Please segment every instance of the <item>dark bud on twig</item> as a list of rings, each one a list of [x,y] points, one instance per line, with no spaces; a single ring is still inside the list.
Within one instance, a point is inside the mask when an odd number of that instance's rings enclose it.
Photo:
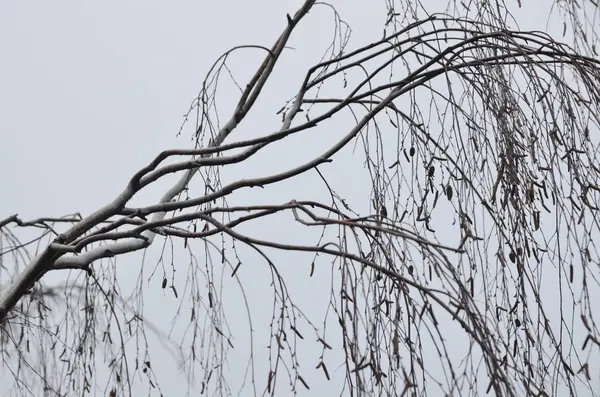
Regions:
[[[429,178],[433,177],[433,176],[435,172],[435,168],[433,165],[429,167],[428,172],[428,176]]]
[[[446,188],[446,195],[448,199],[448,200],[452,200],[453,195],[453,191],[451,186],[449,184]]]
[[[388,215],[388,213],[386,207],[383,205],[381,205],[380,212],[380,214],[382,218],[386,218]]]
[[[290,15],[288,14],[286,14],[288,23],[289,24],[291,25],[293,22],[293,21]]]

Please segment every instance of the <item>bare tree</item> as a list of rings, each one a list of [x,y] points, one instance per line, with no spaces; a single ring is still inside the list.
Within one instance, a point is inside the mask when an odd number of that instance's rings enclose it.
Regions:
[[[332,7],[308,0],[291,16],[272,47],[234,47],[215,62],[187,116],[196,118],[193,134],[195,148],[165,150],[135,174],[114,200],[90,215],[22,220],[17,214],[0,221],[0,315],[3,362],[14,374],[13,394],[75,395],[97,388],[94,372],[101,353],[111,373],[103,390],[107,396],[130,395],[142,376],[158,389],[146,332],[161,333],[140,315],[141,296],[158,288],[168,289],[183,303],[175,318],[183,322],[190,318],[189,333],[180,343],[165,342],[166,347],[203,393],[235,394],[224,367],[237,332],[228,322],[222,274],[232,275],[244,292],[245,251],[261,256],[272,291],[268,372],[255,372],[255,352],[250,348],[247,378],[240,383],[243,391],[256,395],[311,388],[313,368],[328,381],[341,363],[329,358],[336,354],[342,359],[340,393],[353,396],[482,395],[512,396],[599,395],[600,335],[595,320],[600,264],[596,245],[600,186],[597,156],[600,130],[600,62],[595,58],[596,30],[586,12],[598,12],[597,3],[556,2],[574,39],[570,46],[545,33],[516,30],[503,2],[450,3],[445,14],[427,15],[414,4],[387,2],[389,11],[382,40],[349,48],[349,28]],[[279,111],[281,127],[252,139],[232,141],[230,136],[253,109],[295,30],[313,8],[333,9],[337,36],[322,60],[297,78],[299,88]],[[273,173],[223,183],[223,171],[268,156],[270,147],[323,131],[322,125],[337,127],[321,151],[294,168],[271,167]],[[310,308],[298,306],[289,291],[291,280],[275,258],[313,258],[301,266],[309,278],[326,266],[330,271],[330,298],[322,327],[311,320]],[[229,119],[221,126],[217,121],[214,92],[232,54],[247,48],[265,52],[265,59],[245,86]],[[135,287],[135,299],[125,299],[119,284],[117,257],[156,245],[158,239],[165,241],[158,261],[164,276],[145,291],[141,281]],[[283,201],[230,205],[231,197],[250,188],[266,188],[293,183],[312,174],[318,201],[312,194]],[[371,191],[361,197],[371,210],[357,209],[337,176],[347,172],[339,156],[351,149],[370,175]],[[179,174],[179,179],[157,204],[131,208],[131,198],[165,176]],[[260,224],[275,218],[281,228],[301,228],[298,240],[289,242],[246,233],[248,224]],[[167,275],[177,240],[190,255],[184,287],[179,286]],[[309,344],[322,350],[318,362],[303,362],[300,350]],[[205,265],[197,262],[192,245],[203,248]],[[243,300],[239,302],[251,322],[256,314]],[[54,273],[65,276],[62,282],[45,282]],[[133,353],[127,346],[133,340],[138,345]]]

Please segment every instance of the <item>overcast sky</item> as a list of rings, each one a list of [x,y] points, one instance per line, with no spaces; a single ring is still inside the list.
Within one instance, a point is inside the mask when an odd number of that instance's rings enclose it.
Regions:
[[[286,13],[294,13],[301,0],[207,1],[106,0],[99,2],[68,1],[11,1],[0,4],[0,179],[4,182],[0,194],[0,218],[17,212],[25,218],[81,212],[85,216],[115,197],[133,174],[162,150],[193,147],[189,129],[177,137],[183,117],[201,87],[201,82],[217,57],[232,46],[247,44],[271,46],[286,24]],[[231,138],[241,140],[277,130],[282,118],[275,114],[294,94],[309,67],[318,62],[334,34],[331,9],[323,6],[315,8],[302,22],[251,116]],[[143,266],[145,289],[145,315],[167,333],[178,304],[172,294],[159,288],[162,276],[148,281],[164,243],[159,240],[143,259],[139,253],[117,260],[125,288],[135,282]],[[269,153],[222,174],[227,181],[273,173],[280,167],[291,167],[309,158],[314,142],[322,143],[346,133],[354,121],[349,115],[344,124],[325,124],[318,130],[321,135],[276,146]],[[322,278],[306,278],[312,255],[276,254],[284,273],[301,281],[288,284],[299,307],[311,310],[310,316],[319,328],[329,299],[331,268],[322,270]],[[347,0],[331,2],[353,30],[349,46],[351,50],[380,38],[387,15],[383,0]],[[370,211],[368,175],[350,147],[339,155],[335,177],[342,192],[364,215]],[[238,289],[223,298],[230,312],[227,316],[236,347],[230,354],[230,382],[237,394],[247,357],[247,320]],[[232,198],[230,204],[282,203],[295,198],[322,198],[323,190],[313,191],[316,174],[267,191],[245,190]],[[258,336],[254,343],[260,358],[266,351],[271,308],[261,309],[270,300],[269,279],[252,279],[252,269],[243,276]],[[562,25],[555,19],[549,19],[545,0],[525,1],[521,9],[511,0],[509,5],[522,28],[562,33]],[[301,350],[312,391],[324,395],[337,392],[344,375],[339,358],[331,364],[332,382],[328,382],[314,367],[320,350],[306,343]],[[157,346],[153,364],[165,396],[180,395],[189,389],[173,360]],[[231,62],[232,72],[243,86],[262,58],[261,52],[248,50],[235,55]],[[263,237],[294,241],[305,229],[279,229],[277,217],[263,222],[254,233]],[[223,123],[240,95],[234,84],[226,81],[217,93]],[[167,178],[134,199],[135,204],[155,203],[174,179]],[[258,391],[263,389],[268,367],[267,362],[257,362]],[[258,256],[246,251],[245,264],[267,269]],[[185,266],[190,260],[180,243],[174,260]],[[429,1],[429,12],[444,12],[444,1]],[[189,317],[186,313],[174,333],[180,338]],[[185,278],[186,269],[178,269],[178,278]],[[11,376],[2,370],[0,383]],[[146,393],[146,386],[140,382],[139,393]]]

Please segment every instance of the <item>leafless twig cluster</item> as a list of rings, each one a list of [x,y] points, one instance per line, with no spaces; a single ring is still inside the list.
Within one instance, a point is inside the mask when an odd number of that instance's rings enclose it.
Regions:
[[[272,76],[293,32],[316,4],[309,0],[293,15],[288,15],[285,29],[271,48],[253,47],[267,55],[243,90],[231,117],[221,126],[214,120],[215,92],[233,49],[216,62],[188,116],[196,115],[193,149],[166,150],[135,174],[116,199],[91,215],[25,221],[15,215],[0,221],[2,356],[17,363],[15,390],[28,390],[37,378],[45,390],[59,395],[91,389],[100,346],[110,358],[111,376],[105,387],[108,395],[132,394],[137,373],[145,373],[153,387],[161,387],[153,373],[146,332],[161,333],[139,314],[144,288],[140,278],[133,298],[123,299],[116,260],[122,254],[149,248],[159,235],[165,242],[158,262],[164,273],[161,284],[182,300],[177,318],[189,307],[192,317],[180,346],[167,346],[187,372],[205,374],[197,383],[203,392],[234,394],[223,365],[237,335],[229,322],[218,268],[227,268],[243,293],[244,248],[263,259],[272,292],[268,372],[255,372],[255,350],[250,347],[248,379],[241,383],[255,393],[276,395],[277,388],[311,389],[299,352],[303,345],[316,346],[321,352],[315,368],[329,381],[339,363],[329,359],[334,353],[343,359],[343,392],[352,395],[446,395],[549,396],[600,392],[590,363],[598,361],[599,332],[593,318],[600,270],[595,244],[600,170],[596,161],[600,120],[600,61],[540,33],[510,30],[498,21],[436,14],[410,22],[400,21],[398,9],[391,9],[383,39],[350,50],[343,20],[334,15],[340,39],[298,82],[300,88],[279,112],[281,128],[251,139],[229,142],[232,132],[241,126]],[[324,131],[332,120],[349,127],[304,163],[288,168],[273,167],[269,174],[223,183],[221,173],[259,157],[280,143]],[[279,250],[292,259],[301,254],[311,255],[306,277],[326,265],[331,271],[331,291],[323,326],[317,326],[306,308],[295,303],[283,265],[272,255]],[[286,201],[229,205],[231,197],[254,188],[263,189],[296,181],[308,174],[316,176],[322,199],[291,197]],[[346,167],[339,157],[354,145],[359,146],[371,190],[363,199],[371,206],[366,213],[341,192],[346,188],[334,177]],[[280,227],[316,231],[316,237],[287,242],[246,232],[270,219],[284,220]],[[183,291],[166,275],[167,251],[179,239],[191,258]],[[130,199],[161,178],[180,174],[178,182],[155,204],[132,208]],[[70,275],[65,287],[49,287],[41,281],[56,272]],[[41,233],[27,241],[16,237],[21,230],[33,228]],[[139,342],[132,361],[127,345],[131,338]],[[200,262],[193,244],[203,244],[206,256]],[[247,300],[244,305],[251,323],[254,314]],[[30,339],[42,340],[31,353]]]

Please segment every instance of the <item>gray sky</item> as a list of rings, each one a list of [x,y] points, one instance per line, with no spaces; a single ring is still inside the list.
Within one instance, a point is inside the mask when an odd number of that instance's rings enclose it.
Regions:
[[[57,216],[77,211],[85,215],[111,200],[126,184],[131,175],[164,149],[192,147],[190,129],[176,137],[184,115],[214,60],[234,45],[257,44],[270,47],[287,22],[285,14],[294,12],[301,1],[264,0],[256,1],[108,1],[96,2],[3,2],[0,8],[0,175],[4,188],[0,190],[1,217],[18,212],[22,217]],[[275,113],[296,92],[308,67],[318,62],[334,34],[329,7],[316,7],[293,35],[289,51],[285,53],[254,112],[230,138],[237,141],[277,130],[281,120]],[[265,154],[223,173],[225,182],[263,175],[302,163],[348,131],[354,120],[349,116],[342,122],[323,123],[313,135],[273,147]],[[297,281],[288,283],[293,298],[320,330],[329,299],[331,260],[321,260],[320,277],[307,278],[311,255],[272,253],[283,273]],[[145,290],[144,314],[167,333],[178,304],[170,292],[160,290],[161,274],[147,281],[158,260],[163,242],[159,239],[143,258],[139,253],[122,257],[116,261],[124,290],[133,286],[143,265]],[[266,267],[258,256],[242,248],[245,272],[241,275],[250,303],[255,331],[256,366],[259,394],[264,386],[268,366],[264,360],[268,338],[270,280],[256,277],[252,265],[265,274]],[[230,381],[235,395],[247,360],[248,325],[239,289],[234,286],[227,269],[223,271],[226,294],[223,298],[235,348],[229,354]],[[381,37],[386,16],[383,1],[333,1],[339,13],[353,29],[349,49],[356,48]],[[350,200],[356,210],[365,214],[370,212],[368,173],[362,167],[362,157],[352,153],[352,144],[337,157],[337,167],[323,170],[336,180],[339,193]],[[232,196],[229,204],[283,203],[292,199],[321,199],[325,193],[313,174],[275,188],[245,190]],[[344,373],[340,356],[331,355],[332,382],[327,382],[315,365],[320,351],[311,343],[304,343],[300,352],[300,362],[312,389],[322,395],[338,392]],[[156,350],[153,363],[165,395],[182,395],[187,389],[184,378],[167,354],[152,340]],[[526,1],[521,9],[509,3],[522,28],[546,30],[547,22],[552,31],[562,33],[562,26],[540,10],[546,1]],[[300,227],[280,229],[277,217],[245,231],[267,238],[294,241],[300,238],[315,242],[319,235]],[[264,54],[246,49],[232,57],[232,73],[243,86]],[[224,80],[217,96],[221,121],[225,122],[240,93],[230,81]],[[134,199],[133,204],[155,203],[174,179],[167,178]],[[190,260],[179,241],[175,243],[175,263],[186,267]],[[183,335],[189,315],[185,314],[173,331],[176,341]],[[428,2],[429,12],[442,12],[440,0]],[[187,270],[177,268],[177,281],[183,286]],[[203,261],[203,246],[198,244],[198,261]],[[146,392],[147,383],[139,381],[139,393]],[[287,380],[282,379],[282,390],[287,390]],[[2,381],[11,374],[1,371]],[[58,282],[64,276],[52,274]],[[300,395],[310,394],[300,387]],[[98,378],[104,376],[99,365]]]

